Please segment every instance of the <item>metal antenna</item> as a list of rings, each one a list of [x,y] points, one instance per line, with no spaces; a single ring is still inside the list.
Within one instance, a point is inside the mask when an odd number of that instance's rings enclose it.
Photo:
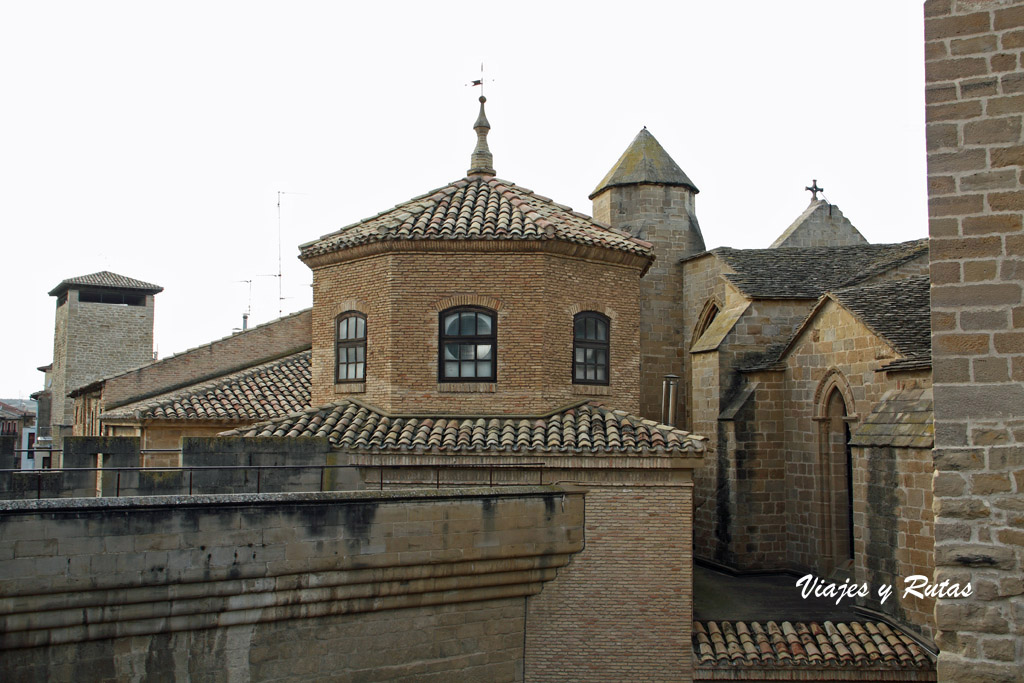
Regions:
[[[283,314],[283,308],[282,303],[284,299],[283,294],[282,245],[281,208],[281,198],[283,194],[298,195],[305,195],[308,193],[293,192],[277,191],[277,216],[278,238],[278,271],[276,277],[278,278],[279,292],[278,300],[279,306],[279,319]]]

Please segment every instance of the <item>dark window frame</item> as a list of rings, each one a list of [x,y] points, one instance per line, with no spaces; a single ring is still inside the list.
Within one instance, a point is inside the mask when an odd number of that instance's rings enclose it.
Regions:
[[[350,310],[342,313],[335,317],[334,322],[335,344],[335,376],[334,380],[336,384],[348,384],[365,382],[367,373],[367,349],[368,327],[366,315],[360,311]],[[343,362],[341,358],[341,350],[350,348],[362,348],[363,352],[363,376],[359,378],[340,378],[342,366],[347,366],[359,363],[358,359],[350,363],[347,359]],[[363,337],[341,339],[340,334],[340,324],[344,319],[363,320]]]
[[[572,322],[572,355],[570,361],[570,371],[573,384],[603,386],[610,386],[611,372],[611,321],[609,317],[596,311],[583,311],[574,316]],[[580,378],[576,375],[579,364],[576,359],[578,349],[584,349],[603,350],[605,354],[605,380]],[[577,328],[577,321],[590,319],[602,323],[605,327],[605,340],[590,340],[578,337],[576,332]],[[584,361],[583,367],[585,376],[587,365]],[[593,367],[601,367],[596,362]]]
[[[442,310],[438,316],[438,364],[437,375],[439,383],[461,383],[465,382],[488,383],[497,383],[498,346],[497,341],[497,327],[498,319],[496,311],[485,307],[475,306],[458,306]],[[489,376],[483,377],[448,377],[445,372],[445,344],[454,344],[452,343],[477,345],[484,344],[491,344],[491,372]],[[445,318],[456,313],[480,313],[488,315],[491,320],[491,333],[487,335],[446,335],[444,325]]]

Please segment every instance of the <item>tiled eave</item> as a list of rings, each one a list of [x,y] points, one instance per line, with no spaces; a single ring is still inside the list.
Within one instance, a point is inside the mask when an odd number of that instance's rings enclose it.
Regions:
[[[312,269],[387,253],[545,253],[572,258],[612,264],[641,269],[641,277],[646,273],[655,258],[651,255],[628,252],[606,247],[575,243],[554,238],[545,240],[475,240],[427,239],[419,240],[397,239],[372,242],[339,248],[334,251],[299,257]]]

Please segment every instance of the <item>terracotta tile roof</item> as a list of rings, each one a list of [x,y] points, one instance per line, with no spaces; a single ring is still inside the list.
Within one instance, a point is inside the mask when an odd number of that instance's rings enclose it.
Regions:
[[[888,446],[899,447],[932,448],[934,440],[933,392],[931,388],[895,390],[886,393],[863,422],[854,429],[850,443],[854,446]]]
[[[625,233],[596,222],[591,218],[509,182],[492,177],[472,176],[457,181],[299,247],[302,259],[370,243],[397,240],[562,240],[574,243],[598,246],[643,255],[650,255],[650,245]]]
[[[465,453],[534,451],[548,453],[637,453],[646,452],[665,453],[700,452],[704,450],[703,437],[590,403],[579,404],[545,416],[531,417],[451,417],[437,416],[407,417],[389,416],[370,406],[351,400],[344,401],[227,432],[222,435],[248,436],[325,437],[337,448],[368,452]]]
[[[56,296],[70,288],[80,286],[138,290],[156,294],[164,290],[161,286],[145,282],[107,271],[101,271],[96,273],[65,279],[49,292],[49,296]]]
[[[311,352],[307,350],[290,356],[134,403],[125,405],[104,413],[101,417],[107,419],[212,420],[254,420],[269,419],[293,413],[308,406],[310,399],[311,371]]]
[[[923,359],[930,358],[931,351],[930,302],[930,280],[927,275],[835,290],[829,295],[853,313],[872,330],[881,336],[906,358]]]
[[[752,298],[779,298],[816,299],[825,292],[857,284],[908,261],[927,254],[928,239],[896,244],[870,244],[833,247],[749,249],[717,248],[709,252],[716,255],[736,272],[724,276],[743,293]]]
[[[693,649],[698,667],[756,667],[760,668],[815,667],[834,669],[934,669],[934,662],[929,653],[904,633],[882,622],[819,623],[815,622],[760,622],[695,621],[693,635]]]

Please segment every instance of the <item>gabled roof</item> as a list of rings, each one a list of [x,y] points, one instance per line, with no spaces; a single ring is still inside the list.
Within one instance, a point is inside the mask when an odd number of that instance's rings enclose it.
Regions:
[[[476,175],[461,179],[374,216],[300,246],[300,258],[305,260],[321,255],[375,242],[440,240],[519,241],[542,241],[557,240],[618,250],[651,258],[650,244],[598,222],[588,216],[505,180]]]
[[[828,295],[850,311],[867,326],[884,339],[906,358],[929,358],[931,353],[930,280],[928,276],[919,276],[835,290]]]
[[[305,351],[287,357],[141,401],[125,405],[104,413],[101,417],[106,420],[211,420],[254,420],[269,419],[291,414],[308,406],[310,399],[311,373],[311,351]]]
[[[934,670],[934,661],[924,649],[906,634],[882,622],[867,621],[850,623],[769,621],[763,624],[758,622],[695,621],[693,632],[693,645],[695,662],[699,668],[735,668],[741,670],[791,668],[806,671],[813,668],[820,668],[836,674],[866,669],[880,669],[894,674],[901,670]],[[799,680],[854,680],[826,675],[820,678],[800,677]],[[918,680],[914,678],[886,678],[883,680]],[[771,676],[771,680],[789,680],[776,675]]]
[[[824,200],[813,200],[804,212],[771,244],[769,248],[859,245],[869,243],[866,239],[841,212],[838,207]]]
[[[888,370],[913,370],[931,368],[930,309],[930,276],[914,276],[827,292],[823,295],[785,343],[769,345],[764,352],[748,359],[739,367],[743,372],[783,369],[781,361],[790,351],[824,305],[832,300],[847,310],[856,318],[895,349],[903,357],[890,362],[879,369]]]
[[[107,271],[101,271],[96,273],[65,279],[49,292],[49,296],[57,296],[69,289],[81,287],[112,289],[122,289],[135,290],[147,293],[155,294],[164,290],[161,286],[145,282]]]
[[[833,247],[750,249],[739,249],[720,247],[710,251],[737,272],[724,275],[727,279],[749,298],[778,299],[816,299],[824,292],[854,285],[928,253],[928,239],[922,239],[898,244],[869,244]]]
[[[591,199],[606,189],[616,186],[643,184],[654,184],[689,187],[694,193],[700,192],[693,183],[655,138],[645,127],[637,135],[623,154],[590,195]]]
[[[592,403],[581,403],[546,415],[530,417],[500,417],[390,416],[371,406],[349,399],[247,427],[225,432],[225,436],[265,437],[326,437],[335,448],[367,453],[403,453],[464,454],[496,452],[589,453],[703,453],[703,438],[619,411],[612,411]]]

